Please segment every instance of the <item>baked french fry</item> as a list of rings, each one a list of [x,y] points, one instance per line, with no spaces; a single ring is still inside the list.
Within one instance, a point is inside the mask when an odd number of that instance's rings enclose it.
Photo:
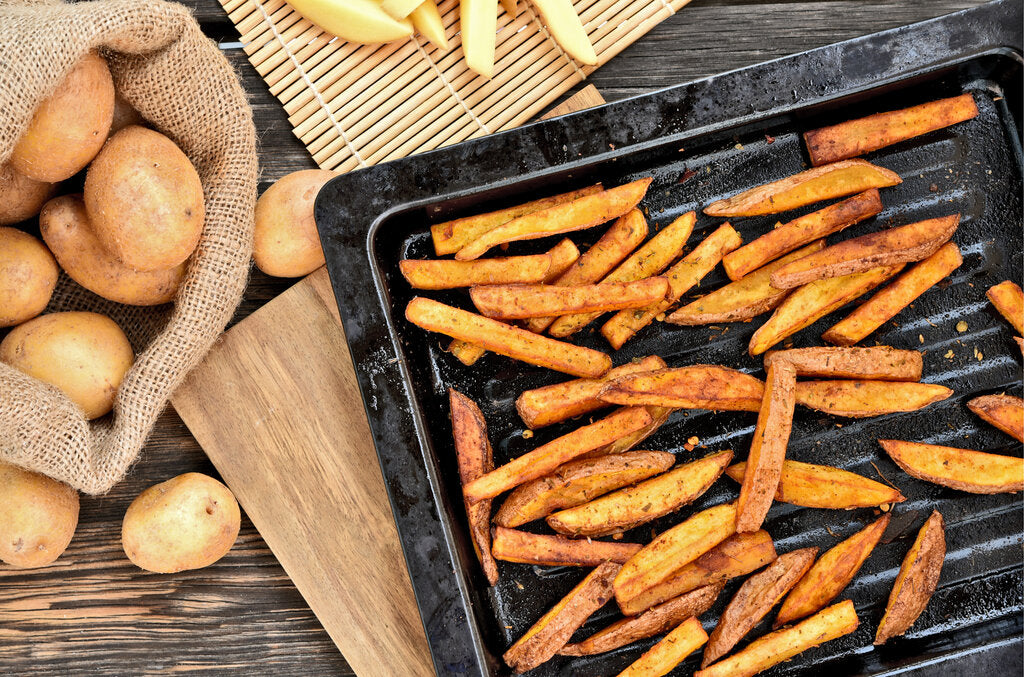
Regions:
[[[631,616],[683,594],[709,586],[720,586],[730,579],[739,577],[759,569],[775,560],[777,555],[770,535],[762,530],[756,532],[731,536],[692,562],[677,569],[665,580],[646,589],[634,597],[617,600],[623,615]]]
[[[737,653],[695,673],[693,677],[750,677],[813,647],[854,632],[858,626],[858,621],[852,600],[845,600],[821,611],[796,625],[777,630],[756,640]]]
[[[774,182],[753,188],[728,198],[711,203],[704,211],[710,216],[727,217],[741,217],[780,213],[825,200],[842,197],[875,188],[887,187],[901,183],[900,177],[894,172],[859,159],[853,159],[807,170]]]
[[[789,294],[789,290],[780,290],[771,286],[770,275],[776,269],[786,264],[823,248],[825,240],[818,240],[767,265],[678,309],[668,316],[665,321],[673,324],[688,325],[696,325],[744,321],[774,309]]]
[[[691,617],[679,625],[633,663],[620,673],[618,677],[662,677],[670,672],[689,655],[695,651],[707,641],[708,637],[701,624],[696,618]]]
[[[551,35],[558,43],[565,52],[578,61],[586,65],[596,66],[598,62],[596,54],[588,36],[570,0],[531,0],[540,13]]]
[[[910,382],[896,382],[853,380],[837,380],[833,381],[801,381],[796,386],[796,404],[833,415],[854,418],[869,417],[892,413],[914,411],[949,397],[953,391],[941,385]]]
[[[825,237],[880,213],[883,207],[878,190],[873,188],[806,215],[777,226],[760,237],[728,254],[723,258],[723,266],[731,280],[739,280],[777,258],[806,244]]]
[[[577,376],[594,378],[602,375],[611,368],[611,358],[598,351],[539,336],[528,331],[422,297],[416,297],[407,304],[406,317],[412,323],[424,329],[445,334],[453,338],[475,344],[484,349],[532,364]]]
[[[578,198],[574,200],[522,215],[481,234],[457,252],[455,258],[459,260],[477,259],[493,247],[509,242],[533,239],[589,228],[619,217],[635,207],[644,196],[652,180],[648,178]]]
[[[484,316],[499,319],[520,319],[586,312],[603,312],[628,308],[642,308],[665,298],[669,290],[669,280],[665,277],[652,277],[627,283],[605,283],[570,287],[566,286],[521,284],[507,285],[500,284],[473,287],[469,292],[473,303]]]
[[[958,227],[960,214],[929,219],[899,227],[875,232],[835,244],[816,253],[792,262],[773,272],[770,279],[773,286],[780,289],[794,288],[817,280],[837,277],[870,270],[877,267],[919,261],[930,256],[946,243]]]
[[[620,310],[602,326],[601,333],[616,350],[639,331],[674,306],[683,295],[692,288],[699,285],[701,280],[718,265],[725,253],[733,250],[742,243],[742,238],[727,222],[714,231],[682,259],[665,272],[669,287],[667,294],[647,307],[633,310]]]
[[[508,497],[496,513],[493,521],[500,526],[515,527],[546,516],[557,510],[578,506],[610,492],[646,479],[666,470],[673,465],[675,457],[671,453],[656,451],[637,451],[569,462],[560,467],[552,474],[519,486]]]
[[[414,28],[420,33],[431,43],[440,49],[447,50],[449,45],[442,18],[435,0],[423,0],[410,15]]]
[[[764,355],[766,369],[777,359],[784,359],[793,365],[800,377],[877,380],[892,381],[920,381],[923,367],[923,359],[921,353],[915,350],[901,350],[886,346],[868,347],[815,347],[774,351],[769,351]]]
[[[493,76],[497,27],[497,6],[494,0],[460,0],[460,31],[462,38],[463,55],[467,66],[470,70],[488,79]]]
[[[860,273],[814,281],[795,290],[781,302],[769,318],[752,336],[748,349],[750,356],[759,355],[778,343],[876,287],[899,272],[905,264],[885,266]]]
[[[621,564],[629,559],[642,548],[642,544],[598,541],[587,539],[574,540],[559,536],[536,534],[498,526],[494,530],[493,542],[491,546],[494,558],[504,561],[550,566],[595,566],[607,561],[615,562]]]
[[[784,601],[772,627],[777,628],[810,615],[823,608],[842,592],[854,577],[873,550],[888,526],[892,515],[887,513],[832,548],[822,555],[792,589]]]
[[[599,565],[550,610],[543,616],[504,654],[503,659],[518,674],[532,669],[552,658],[558,650],[566,644],[572,635],[588,618],[611,598],[611,580],[620,568],[619,564],[605,562]]]
[[[986,294],[992,304],[1015,329],[1019,333],[1024,333],[1024,292],[1018,284],[1008,280],[989,288]]]
[[[600,392],[609,381],[625,375],[665,368],[665,361],[656,356],[649,356],[612,369],[599,379],[578,379],[524,391],[516,400],[517,411],[528,428],[535,429],[563,421],[611,405],[599,399]]]
[[[982,396],[974,398],[967,403],[968,408],[985,421],[1021,442],[1024,442],[1024,399],[1003,394]]]
[[[572,536],[598,537],[623,532],[678,510],[703,494],[720,476],[732,457],[732,451],[722,451],[690,463],[683,464],[663,474],[574,507],[555,512],[547,517],[547,523],[556,532]]]
[[[974,118],[978,115],[978,109],[972,94],[966,93],[959,96],[938,100],[904,109],[874,114],[869,116],[805,132],[804,137],[812,165],[817,166],[859,156],[905,140]]]
[[[401,273],[413,288],[433,290],[447,289],[477,285],[501,285],[519,283],[541,282],[546,278],[552,261],[549,253],[533,255],[485,259],[470,261],[457,261],[445,259],[425,260],[408,259],[400,261]]]
[[[454,339],[449,346],[448,351],[466,366],[471,366],[477,362],[486,352],[484,348],[478,345],[457,339]]]
[[[946,551],[943,516],[935,509],[921,528],[916,539],[903,561],[887,603],[885,612],[876,634],[874,645],[884,644],[890,638],[904,634],[914,623],[926,607],[938,583]]]
[[[493,457],[485,420],[478,406],[472,400],[453,389],[449,389],[449,395],[453,435],[461,482],[463,487],[493,469]],[[491,500],[472,502],[466,499],[465,504],[472,544],[490,585],[496,585],[498,578],[498,571],[491,550],[490,520]]]
[[[764,383],[755,377],[730,368],[714,365],[693,365],[685,367],[664,369],[623,376],[608,382],[599,394],[600,399],[608,403],[645,405],[674,408],[751,411],[759,411],[764,390]]]
[[[786,459],[783,464],[780,480],[774,497],[776,501],[812,508],[829,509],[851,509],[861,507],[873,507],[905,501],[905,497],[896,489],[857,474],[835,467],[800,462]],[[741,462],[728,467],[725,472],[731,479],[742,483],[746,472],[747,462]]]
[[[978,494],[1015,493],[1024,489],[1024,459],[1017,457],[972,450],[898,440],[879,440],[880,444],[898,466],[910,475],[918,479],[965,492]]]
[[[464,487],[465,494],[469,500],[475,501],[494,497],[521,484],[550,474],[561,465],[595,449],[602,447],[623,436],[640,429],[652,421],[650,414],[643,407],[630,407],[619,409],[598,421],[575,430],[535,449],[476,479]]]
[[[594,457],[611,454],[622,453],[634,448],[652,434],[665,423],[673,410],[668,408],[649,406],[645,407],[653,418],[652,423],[637,431],[617,440],[606,447],[588,453],[586,457]]]

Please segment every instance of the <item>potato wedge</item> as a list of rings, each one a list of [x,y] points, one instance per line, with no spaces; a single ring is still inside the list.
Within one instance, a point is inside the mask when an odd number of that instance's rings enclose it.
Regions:
[[[859,156],[911,138],[971,119],[978,115],[978,109],[972,94],[966,93],[959,96],[939,100],[899,110],[880,113],[805,132],[804,138],[813,167]]]
[[[935,509],[920,530],[916,539],[903,561],[887,603],[884,615],[877,631],[874,645],[884,644],[890,638],[904,634],[914,623],[926,607],[938,583],[946,551],[943,516]]]
[[[800,377],[879,380],[890,381],[920,381],[923,367],[922,353],[914,350],[901,350],[886,346],[868,347],[815,347],[766,352],[765,357],[766,370],[775,360],[783,359],[791,363]]]
[[[431,43],[441,50],[447,50],[450,45],[445,31],[443,20],[435,0],[423,0],[411,13],[409,17],[413,24],[414,29]]]
[[[510,242],[539,238],[589,228],[617,218],[634,208],[644,196],[653,179],[648,178],[575,199],[571,201],[522,215],[481,234],[457,252],[455,258],[459,260],[477,259],[493,247]]]
[[[821,611],[796,625],[777,630],[756,640],[737,653],[695,673],[693,677],[750,677],[813,647],[854,632],[858,626],[858,621],[852,600],[845,600]]]
[[[557,510],[578,506],[610,492],[646,479],[664,471],[673,465],[675,458],[671,453],[656,451],[637,451],[569,462],[560,467],[552,474],[519,486],[508,497],[496,513],[493,522],[504,527],[515,527],[546,516]]]
[[[599,393],[600,400],[615,404],[633,404],[675,408],[751,411],[759,411],[765,385],[757,378],[736,370],[715,365],[692,365],[685,367],[664,369],[619,377],[609,382]]]
[[[783,464],[780,480],[774,497],[776,501],[812,508],[827,509],[851,509],[861,507],[873,507],[905,501],[905,497],[896,489],[857,474],[835,467],[800,462],[786,459]],[[728,467],[725,472],[733,481],[742,482],[746,471],[746,462],[741,462]]]
[[[722,451],[692,462],[683,464],[666,473],[583,504],[556,512],[547,517],[547,523],[556,532],[572,536],[598,537],[623,532],[678,510],[703,494],[720,476],[732,458],[732,451]]]
[[[462,38],[463,56],[467,67],[475,73],[488,79],[493,76],[495,56],[497,25],[497,4],[488,0],[466,0],[460,3],[460,31]]]
[[[551,256],[547,253],[533,255],[484,259],[472,261],[457,261],[445,259],[427,260],[406,259],[399,262],[401,273],[413,288],[434,290],[447,289],[477,285],[503,285],[517,283],[541,282],[545,279],[551,266]]]
[[[627,561],[643,547],[642,544],[600,541],[585,539],[574,540],[560,536],[536,534],[498,526],[494,530],[492,552],[494,558],[504,561],[550,566],[579,566],[584,567],[595,566],[608,561],[620,563]]]
[[[894,172],[859,159],[853,159],[807,170],[774,182],[753,188],[728,198],[711,203],[704,211],[708,216],[731,217],[741,217],[780,213],[825,200],[842,197],[875,188],[887,187],[901,183],[900,177]]]
[[[1008,280],[989,288],[986,294],[992,304],[1015,329],[1019,333],[1024,333],[1024,292],[1018,284]]]
[[[880,213],[883,207],[878,190],[873,188],[806,215],[777,226],[760,237],[728,254],[723,258],[723,266],[730,279],[739,280],[777,258],[806,244],[825,237]]]
[[[485,420],[478,406],[469,398],[453,389],[449,389],[450,410],[455,449],[462,487],[493,469],[493,456]],[[471,502],[466,498],[465,505],[473,547],[491,586],[497,584],[498,572],[494,558],[491,553],[490,515],[491,511],[491,500]]]
[[[974,398],[967,403],[968,408],[985,421],[1021,442],[1024,442],[1024,399],[1003,394],[982,396]]]
[[[477,362],[487,351],[482,347],[478,345],[457,339],[453,339],[447,350],[466,366],[471,366]]]
[[[504,654],[503,659],[518,674],[532,669],[552,658],[558,650],[566,644],[572,635],[588,618],[612,597],[611,580],[621,567],[617,563],[605,562],[599,565],[550,610],[543,616]]]
[[[802,381],[796,385],[796,402],[803,406],[837,416],[860,418],[899,412],[915,411],[947,398],[954,392],[950,389],[941,385],[910,382],[896,382],[853,380],[838,380],[834,381]]]
[[[879,440],[880,444],[898,466],[911,476],[932,483],[974,494],[1015,493],[1024,489],[1024,459],[1017,457],[943,446],[896,440]]]
[[[619,677],[662,677],[670,672],[689,655],[695,651],[707,641],[708,637],[701,624],[696,618],[692,617],[680,624],[638,659],[619,674]]]
[[[598,60],[594,49],[571,0],[531,0],[541,14],[549,32],[563,50],[573,58],[586,65],[597,66]]]
[[[777,628],[810,615],[823,608],[843,591],[852,580],[875,547],[889,524],[892,515],[887,513],[832,548],[822,555],[792,589],[784,601],[772,628]]]
[[[463,488],[469,500],[475,501],[494,497],[521,484],[549,474],[563,464],[583,454],[606,445],[617,439],[642,428],[652,421],[650,414],[643,407],[629,407],[619,409],[598,421],[575,430],[535,449],[476,479]]]
[[[499,319],[522,319],[588,312],[603,312],[628,308],[643,308],[664,299],[669,291],[669,280],[665,277],[653,277],[624,283],[606,283],[577,286],[533,285],[527,284],[505,285],[500,284],[474,287],[469,291],[473,303],[484,316]]]
[[[667,420],[673,410],[668,408],[647,406],[648,413],[652,416],[652,422],[639,430],[616,440],[606,447],[588,453],[585,457],[595,457],[603,455],[622,453],[634,448],[640,443],[657,431]]]

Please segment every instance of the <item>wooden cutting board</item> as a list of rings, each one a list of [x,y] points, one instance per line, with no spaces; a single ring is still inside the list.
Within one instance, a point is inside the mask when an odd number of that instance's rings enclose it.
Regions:
[[[352,668],[360,677],[435,674],[405,564],[327,271],[321,267],[229,330],[171,398],[174,406]],[[590,85],[544,116],[552,117],[605,102],[595,88]]]

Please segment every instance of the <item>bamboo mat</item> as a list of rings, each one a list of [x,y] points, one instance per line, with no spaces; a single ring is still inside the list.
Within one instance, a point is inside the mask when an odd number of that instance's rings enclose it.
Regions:
[[[238,30],[249,60],[284,106],[295,133],[321,168],[344,172],[515,127],[529,121],[595,69],[572,61],[549,35],[529,1],[520,0],[518,14],[513,20],[499,7],[495,75],[490,81],[469,71],[462,56],[457,0],[439,2],[450,45],[448,50],[440,50],[419,36],[382,45],[359,45],[338,39],[301,17],[283,0],[219,0]],[[573,0],[602,64],[691,0]]]

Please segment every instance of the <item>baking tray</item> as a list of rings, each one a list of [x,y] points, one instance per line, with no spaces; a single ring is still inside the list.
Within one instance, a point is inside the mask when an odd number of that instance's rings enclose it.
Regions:
[[[1001,1],[922,23],[871,35],[339,177],[326,185],[316,201],[316,219],[399,532],[438,675],[506,675],[500,654],[586,573],[580,570],[499,563],[501,582],[489,589],[469,544],[448,417],[447,388],[454,387],[482,405],[499,465],[575,427],[578,421],[545,428],[526,440],[512,401],[524,389],[564,380],[568,377],[490,354],[467,368],[444,351],[449,339],[423,331],[404,320],[404,306],[415,295],[398,273],[399,259],[433,257],[427,226],[442,220],[488,210],[603,180],[609,187],[646,175],[655,179],[642,205],[653,227],[715,199],[802,170],[808,162],[798,133],[821,125],[971,90],[982,113],[974,120],[874,153],[868,158],[899,173],[905,182],[882,193],[886,208],[877,218],[849,229],[850,237],[888,225],[956,212],[963,215],[955,240],[964,252],[964,266],[870,337],[870,341],[925,350],[925,381],[951,386],[956,395],[920,412],[863,420],[839,419],[798,408],[788,454],[791,458],[834,465],[894,481],[909,499],[894,508],[894,521],[881,544],[843,595],[854,600],[862,624],[856,633],[795,657],[767,674],[896,674],[1014,641],[1022,631],[1021,498],[1017,495],[973,496],[916,481],[899,471],[874,442],[883,436],[1022,454],[1019,444],[975,419],[963,404],[973,395],[995,392],[1021,393],[1021,357],[1009,327],[985,302],[984,290],[1002,279],[1022,280],[1021,131],[1021,2]],[[899,564],[917,528],[933,507],[945,515],[949,551],[938,592],[907,636],[873,649],[871,640]],[[761,375],[761,361],[746,357],[745,344],[761,320],[752,323],[690,328],[654,323],[613,356],[617,365],[644,354],[660,354],[671,365],[716,362]],[[675,452],[682,462],[726,447],[745,457],[756,417],[749,413],[678,412],[642,447]],[[825,550],[875,518],[874,510],[822,511],[775,504],[766,525],[781,553],[813,544]],[[653,640],[597,657],[552,660],[530,675],[591,677],[616,673],[652,644]],[[624,536],[644,541],[694,512],[737,496],[737,486],[724,477],[694,505]],[[842,316],[841,311],[794,336],[793,345],[818,345],[821,331]],[[774,223],[771,218],[751,218],[734,224],[748,242]],[[580,638],[615,618],[615,604],[608,604],[579,633]],[[426,294],[442,301],[471,308],[465,291]],[[732,583],[704,619],[708,630],[738,584]],[[722,222],[700,214],[691,244]],[[542,250],[552,241],[513,244],[512,254]],[[592,331],[577,342],[607,351],[601,337]],[[579,245],[590,244],[603,229],[573,235]],[[719,270],[705,281],[705,290],[725,282]],[[689,675],[698,660],[692,656],[678,671]],[[692,452],[682,446],[693,435],[702,441]]]

